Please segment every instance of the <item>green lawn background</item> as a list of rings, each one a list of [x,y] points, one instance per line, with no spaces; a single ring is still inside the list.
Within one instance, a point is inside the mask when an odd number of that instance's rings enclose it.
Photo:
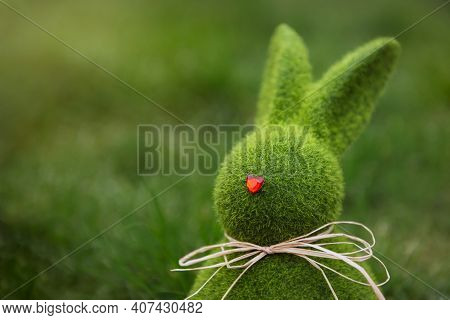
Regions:
[[[4,6],[0,4],[0,28],[2,32],[0,47],[0,296],[4,296],[78,246],[177,180],[178,176],[160,177],[136,176],[136,125],[142,123],[163,124],[176,122],[148,102]],[[277,24],[286,22],[299,31],[308,45],[316,78],[344,53],[376,36],[397,34],[443,2],[439,1],[165,1],[9,1],[10,4],[87,56],[191,124],[251,123],[269,37]],[[377,107],[372,123],[343,159],[346,187],[344,218],[363,222],[373,229],[378,238],[377,251],[384,255],[393,280],[383,289],[388,299],[443,298],[450,295],[450,262],[448,251],[450,224],[450,66],[450,12],[448,6],[398,38],[403,48],[398,67]],[[214,177],[194,175],[187,178],[115,228],[13,294],[9,298],[117,298],[148,299],[185,297],[195,273],[174,274],[169,272],[181,255],[199,246],[217,241],[221,234],[212,206],[211,197]]]

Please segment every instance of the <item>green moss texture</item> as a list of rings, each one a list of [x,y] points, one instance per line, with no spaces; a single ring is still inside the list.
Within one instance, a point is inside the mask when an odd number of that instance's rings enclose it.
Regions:
[[[306,233],[328,222],[338,220],[342,207],[344,188],[340,159],[343,152],[355,140],[369,120],[375,102],[392,70],[399,52],[399,45],[395,40],[388,38],[377,39],[353,51],[329,69],[321,79],[313,83],[306,49],[300,37],[285,24],[277,28],[271,42],[267,63],[263,78],[256,123],[260,125],[234,148],[226,158],[217,177],[214,195],[217,213],[225,231],[233,238],[261,245],[271,245]],[[329,299],[333,297],[321,273],[302,258],[286,255],[270,255],[257,263],[240,279],[227,298],[232,299]],[[220,299],[241,270],[231,270],[223,268],[195,298],[204,299]],[[363,299],[374,298],[371,289],[326,272],[340,299]],[[245,186],[245,178],[249,173],[265,177],[265,184],[258,194],[250,194]],[[321,261],[347,275],[358,278],[360,274],[342,262],[332,261]],[[193,289],[198,288],[214,271],[208,270],[200,272]]]

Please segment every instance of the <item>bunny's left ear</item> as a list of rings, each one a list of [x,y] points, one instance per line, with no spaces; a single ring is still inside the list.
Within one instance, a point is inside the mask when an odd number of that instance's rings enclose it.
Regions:
[[[301,100],[311,82],[311,67],[309,63],[307,50],[301,38],[295,31],[284,23],[277,27],[271,40],[267,62],[265,67],[261,89],[259,96],[257,116],[256,117],[256,123],[261,124],[278,124],[290,122],[294,122],[302,106]]]
[[[301,110],[304,124],[308,124],[317,137],[328,145],[335,154],[341,154],[356,139],[367,123],[372,113],[374,102],[382,90],[394,66],[400,50],[398,42],[391,38],[381,38],[370,42],[347,55],[339,62],[332,66],[326,74],[318,82],[314,84],[306,95],[308,105]]]

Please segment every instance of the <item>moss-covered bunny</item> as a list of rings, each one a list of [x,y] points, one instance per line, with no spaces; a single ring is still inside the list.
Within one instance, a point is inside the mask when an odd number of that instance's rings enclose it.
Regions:
[[[398,56],[400,46],[394,39],[382,38],[374,40],[355,50],[329,69],[319,81],[312,82],[311,71],[307,51],[300,37],[286,25],[281,25],[276,30],[271,42],[258,105],[257,121],[258,129],[251,133],[232,150],[225,160],[216,180],[214,195],[217,213],[226,233],[235,239],[265,246],[275,244],[301,235],[338,218],[341,213],[344,187],[340,159],[342,154],[363,129],[371,115],[375,101],[381,92]],[[275,254],[267,256],[250,268],[228,294],[226,299],[334,299],[321,273],[305,260],[289,254]],[[242,270],[222,268],[194,298],[199,299],[220,299]],[[375,297],[370,288],[356,284],[329,272],[328,277],[340,299],[371,299]],[[264,184],[258,193],[250,193],[246,186],[246,178],[250,173],[264,178]],[[324,263],[347,275],[360,279],[358,272],[340,261],[331,260]],[[191,292],[199,288],[215,270],[209,269],[200,271]]]

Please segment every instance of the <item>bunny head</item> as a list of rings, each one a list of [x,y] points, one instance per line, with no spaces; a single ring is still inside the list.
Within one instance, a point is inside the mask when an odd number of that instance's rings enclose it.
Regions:
[[[280,25],[272,38],[260,95],[255,130],[238,143],[227,156],[219,172],[214,190],[215,206],[226,233],[236,239],[262,245],[270,245],[302,235],[326,223],[337,219],[341,211],[344,192],[342,171],[340,165],[340,156],[360,133],[370,119],[374,104],[394,66],[400,47],[394,39],[386,38],[376,39],[357,49],[330,68],[320,80],[312,83],[311,70],[306,49],[300,37],[286,25]]]

